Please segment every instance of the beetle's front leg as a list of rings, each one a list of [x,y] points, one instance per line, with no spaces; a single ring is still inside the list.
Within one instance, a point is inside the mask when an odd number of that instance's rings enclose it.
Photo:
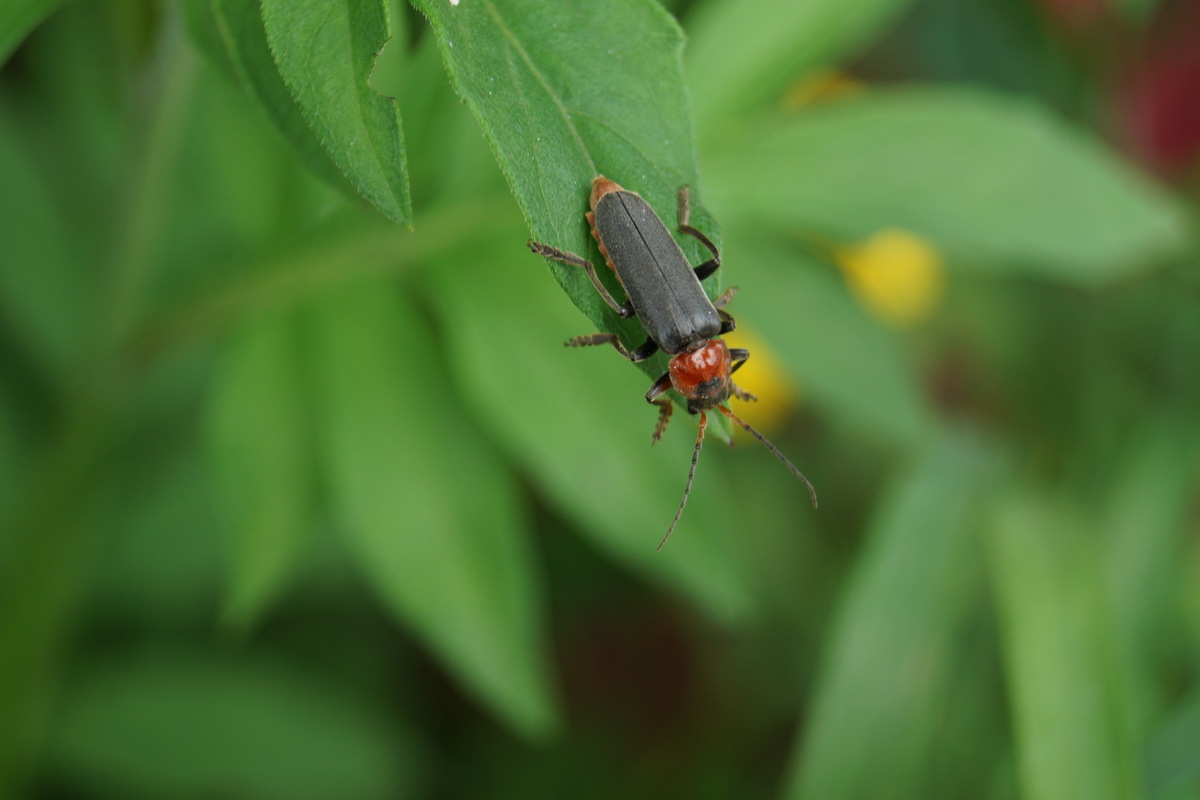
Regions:
[[[744,348],[730,348],[729,352],[732,363],[730,373],[736,372],[750,357],[750,351]]]
[[[749,350],[742,348],[732,348],[729,350],[732,363],[730,374],[737,371],[748,359],[750,355]],[[731,394],[742,401],[757,401],[758,397],[740,387],[731,380],[730,385]]]
[[[757,401],[759,397],[743,389],[731,381],[730,384],[730,390],[732,395],[742,401]]]
[[[658,417],[652,437],[652,446],[660,439],[665,431],[673,410],[673,405],[668,397],[663,396],[666,391],[671,388],[671,383],[669,373],[664,373],[655,382],[645,395],[647,402],[658,406]]]

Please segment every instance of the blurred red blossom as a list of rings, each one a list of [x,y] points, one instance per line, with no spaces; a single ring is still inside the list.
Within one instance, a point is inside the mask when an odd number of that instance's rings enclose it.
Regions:
[[[1119,133],[1131,153],[1149,168],[1166,177],[1177,177],[1195,163],[1200,155],[1200,45],[1200,3],[1184,2],[1169,5],[1159,14],[1135,52],[1114,96]]]

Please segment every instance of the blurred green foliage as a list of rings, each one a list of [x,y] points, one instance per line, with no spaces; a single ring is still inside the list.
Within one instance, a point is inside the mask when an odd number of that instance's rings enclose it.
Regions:
[[[93,3],[11,2],[0,13],[0,797],[103,798],[632,797],[946,798],[1200,798],[1200,257],[1192,221],[1200,187],[1200,132],[1187,127],[1200,103],[1178,43],[1200,35],[1184,1],[1101,4],[1006,0],[745,0],[554,2],[538,0],[329,1],[117,0]],[[581,273],[530,255],[528,236],[599,259],[582,216],[595,173],[639,191],[670,221],[679,184],[693,185],[696,224],[724,245],[724,265],[705,288],[742,287],[731,311],[775,353],[780,374],[805,399],[767,432],[817,484],[822,508],[752,439],[728,453],[711,441],[680,527],[661,554],[654,550],[677,504],[694,438],[686,414],[650,449],[654,412],[639,399],[663,358],[637,371],[608,351],[564,350],[562,340],[600,328],[640,343],[638,323],[616,320]],[[838,249],[896,228],[938,257],[897,282],[944,269],[947,288],[933,314],[904,330],[883,323],[838,268]]]

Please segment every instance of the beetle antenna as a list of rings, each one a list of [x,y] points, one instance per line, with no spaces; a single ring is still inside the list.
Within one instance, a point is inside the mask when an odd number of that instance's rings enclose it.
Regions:
[[[800,480],[807,486],[814,509],[818,507],[817,495],[811,483],[790,461],[779,449],[759,432],[747,423],[738,417],[730,409],[718,405],[719,410],[728,418],[752,435],[761,443]]]
[[[674,529],[680,518],[686,505],[691,488],[707,425],[707,420],[705,412],[701,410],[700,415],[699,430],[684,492],[678,510],[667,531],[656,550],[661,550]]]

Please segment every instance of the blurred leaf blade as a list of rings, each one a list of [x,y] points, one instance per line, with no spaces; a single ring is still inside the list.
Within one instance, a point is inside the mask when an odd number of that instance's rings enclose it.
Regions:
[[[600,173],[643,195],[666,221],[675,219],[677,188],[684,184],[696,184],[698,175],[689,104],[682,77],[682,34],[672,17],[654,0],[619,0],[603,3],[543,3],[530,0],[485,0],[457,5],[441,0],[414,0],[414,4],[430,20],[455,87],[476,116],[536,239],[584,255],[595,252],[584,219],[591,180]],[[619,320],[598,296],[581,270],[546,261],[556,280],[599,329],[620,332],[629,343],[643,333],[635,322]],[[716,236],[704,209],[697,205],[694,224]],[[698,244],[684,241],[685,251],[698,256]],[[706,282],[713,293],[719,277]]]
[[[181,7],[187,32],[191,42],[207,59],[211,65],[227,73],[227,77],[240,79],[218,13],[217,0],[182,0]]]
[[[1200,777],[1200,692],[1193,688],[1166,716],[1159,728],[1151,733],[1146,742],[1144,755],[1147,785],[1147,793],[1152,797],[1187,797],[1189,788],[1193,788]]]
[[[109,475],[88,512],[94,531],[89,535],[112,543],[93,564],[92,592],[99,598],[92,608],[101,615],[113,615],[151,627],[169,627],[184,624],[210,625],[214,601],[227,569],[214,508],[208,466],[198,451],[165,447],[162,453]]]
[[[805,111],[768,133],[746,138],[709,161],[710,190],[731,215],[790,230],[856,241],[884,228],[902,228],[925,236],[947,252],[952,266],[1031,274],[1087,286],[1105,284],[1144,272],[1154,259],[1178,253],[1193,235],[1176,203],[1092,140],[1065,126],[1034,105],[973,91],[928,88],[877,91]]]
[[[271,53],[259,4],[253,0],[186,0],[185,7],[192,36],[212,57],[227,65],[249,95],[255,99],[279,131],[291,144],[309,169],[329,183],[353,194],[355,190],[326,147],[306,120],[301,106],[289,91]]]
[[[149,651],[91,668],[65,702],[51,736],[48,759],[89,789],[103,789],[107,796],[167,797],[192,796],[232,796],[285,798],[378,797],[406,796],[417,787],[421,761],[411,741],[406,741],[378,713],[340,685],[328,686],[278,663],[256,658],[234,660],[196,652]]]
[[[1013,712],[1018,779],[1024,796],[1034,800],[1068,797],[1135,798],[1143,796],[1138,753],[1133,750],[1114,700],[1122,689],[1109,613],[1102,590],[1101,564],[1077,516],[1032,493],[1012,491],[998,504],[986,538],[991,576],[996,596]]]
[[[411,202],[400,114],[395,100],[378,94],[368,83],[375,59],[390,35],[386,5],[380,0],[341,0],[337,2],[262,0],[262,20],[275,64],[313,133],[340,170],[375,207],[394,221],[406,223],[411,220]],[[280,95],[263,59],[253,21],[246,18],[250,11],[244,3],[239,12],[225,17],[227,21],[242,21],[230,30],[239,32],[237,41],[247,43],[241,51],[261,78],[256,84],[289,127],[295,123],[295,113]],[[307,148],[307,137],[298,135],[293,138]]]
[[[12,53],[32,30],[46,17],[62,4],[62,0],[9,0],[0,6],[0,67],[4,64]]]
[[[21,344],[38,363],[52,374],[62,375],[70,366],[74,351],[79,344],[81,321],[85,315],[88,287],[86,260],[76,248],[78,242],[69,235],[69,224],[51,191],[43,167],[26,145],[25,132],[0,112],[0,171],[4,176],[5,190],[0,193],[0,239],[5,243],[0,250],[0,307]]]
[[[1195,501],[1194,494],[1200,464],[1195,457],[1197,437],[1191,420],[1171,414],[1145,423],[1130,436],[1132,445],[1124,456],[1106,507],[1105,521],[1108,536],[1104,569],[1115,642],[1125,684],[1117,705],[1124,717],[1127,735],[1131,741],[1145,736],[1172,698],[1156,678],[1163,665],[1177,657],[1181,644],[1174,632],[1184,623],[1173,587],[1188,580],[1184,571],[1190,534],[1188,518]]]
[[[816,689],[811,717],[796,752],[787,798],[917,798],[927,796],[926,780],[943,720],[939,704],[945,704],[952,670],[961,647],[958,641],[967,612],[977,597],[978,578],[982,571],[974,531],[980,496],[996,469],[996,449],[967,431],[949,429],[931,441],[881,503],[870,526],[867,543],[848,586],[830,636]]]
[[[768,0],[708,0],[697,7],[688,21],[689,42],[686,54],[687,75],[696,106],[701,135],[708,137],[720,130],[724,119],[782,91],[782,80],[794,79],[809,70],[831,65],[860,47],[908,6],[910,0]]]
[[[232,624],[241,628],[254,622],[277,596],[290,574],[314,518],[313,502],[316,468],[296,339],[291,320],[281,314],[255,319],[237,333],[222,355],[209,397],[209,440],[211,474],[231,542],[229,580],[224,602],[224,616]]]
[[[906,446],[918,443],[930,433],[934,421],[911,365],[906,362],[898,340],[859,309],[828,267],[769,247],[748,230],[730,238],[745,245],[744,256],[738,256],[738,269],[746,273],[746,289],[737,295],[735,313],[766,336],[780,359],[826,413],[865,427],[888,442]]]
[[[324,439],[334,503],[353,555],[385,604],[416,633],[463,683],[516,729],[531,737],[545,736],[556,726],[556,711],[546,664],[536,566],[522,523],[512,479],[453,401],[429,345],[434,339],[392,287],[369,281],[333,295],[311,309],[311,350],[320,429]],[[409,381],[420,379],[422,392],[415,396]],[[429,399],[412,411],[414,397]]]

